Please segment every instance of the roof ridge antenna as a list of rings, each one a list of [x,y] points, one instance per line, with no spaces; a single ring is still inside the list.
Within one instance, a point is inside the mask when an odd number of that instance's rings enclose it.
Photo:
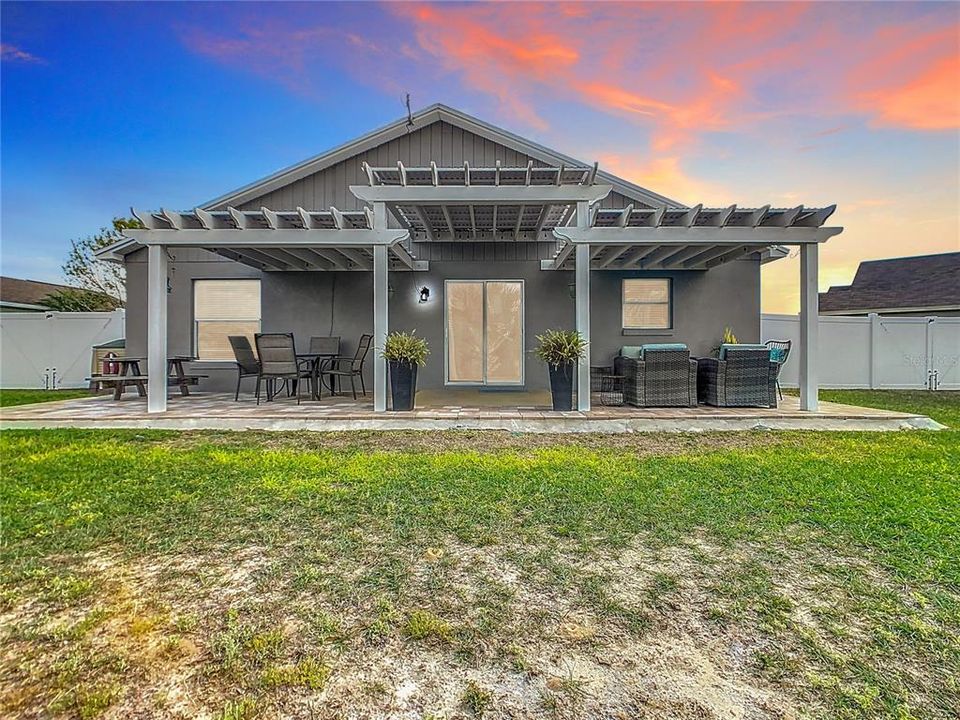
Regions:
[[[411,103],[410,93],[405,93],[405,104],[407,112],[407,120],[406,125],[408,133],[415,127],[415,124],[412,116]]]

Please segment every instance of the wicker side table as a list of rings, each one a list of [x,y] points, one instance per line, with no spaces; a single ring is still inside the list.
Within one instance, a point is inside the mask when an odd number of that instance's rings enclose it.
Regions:
[[[601,405],[606,406],[622,406],[624,403],[624,398],[623,383],[624,377],[620,375],[606,374],[601,377],[600,398]]]
[[[599,393],[602,389],[602,379],[606,376],[613,374],[613,366],[602,366],[594,365],[590,367],[590,390],[594,393]]]

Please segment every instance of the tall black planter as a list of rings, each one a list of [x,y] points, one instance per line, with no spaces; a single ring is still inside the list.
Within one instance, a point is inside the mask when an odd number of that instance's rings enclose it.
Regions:
[[[574,363],[569,362],[559,365],[550,365],[549,369],[553,406],[553,411],[568,411],[573,409],[573,385]]]
[[[393,361],[389,363],[392,400],[392,411],[409,411],[414,409],[417,373],[418,365],[403,361]]]

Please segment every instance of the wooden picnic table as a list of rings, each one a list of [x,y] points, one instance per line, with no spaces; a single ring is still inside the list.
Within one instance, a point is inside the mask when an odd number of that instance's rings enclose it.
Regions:
[[[112,384],[114,391],[114,400],[119,400],[128,385],[136,386],[139,397],[145,397],[148,376],[142,373],[140,362],[146,362],[146,358],[129,356],[109,360],[118,364],[118,373],[93,375],[90,379],[95,385],[105,384]],[[205,375],[189,374],[184,371],[183,363],[195,361],[195,357],[183,355],[167,357],[168,386],[179,386],[181,394],[185,396],[189,396],[189,386],[198,384],[199,379],[206,377]]]

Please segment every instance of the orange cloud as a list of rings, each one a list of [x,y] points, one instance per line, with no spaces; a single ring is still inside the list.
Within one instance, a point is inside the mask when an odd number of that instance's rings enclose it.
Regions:
[[[861,99],[874,111],[876,125],[902,127],[923,130],[948,130],[960,127],[960,53],[937,61],[917,76],[899,87],[861,95]]]
[[[601,167],[618,176],[659,193],[667,197],[691,203],[700,202],[713,206],[726,206],[735,200],[727,189],[695,178],[683,169],[681,157],[675,156],[658,157],[645,161],[639,161],[633,156],[626,157],[617,153],[608,153],[600,152],[596,158]]]

